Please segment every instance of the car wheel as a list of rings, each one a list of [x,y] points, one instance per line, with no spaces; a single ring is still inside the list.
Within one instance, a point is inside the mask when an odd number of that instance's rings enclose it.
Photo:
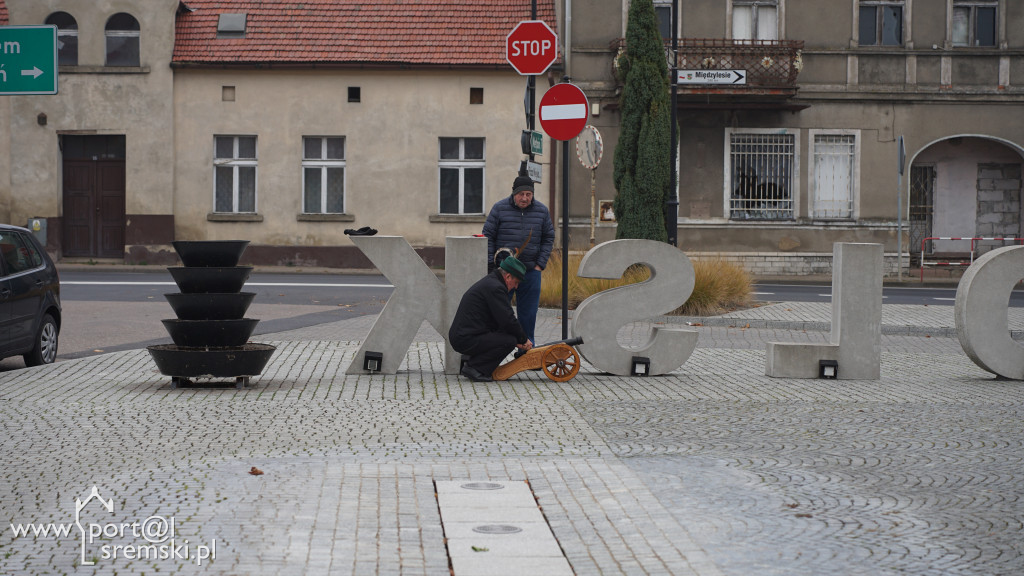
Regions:
[[[55,321],[50,314],[46,314],[43,318],[38,332],[35,339],[35,344],[31,352],[23,356],[26,366],[36,366],[53,363],[57,355],[58,341],[58,329]]]

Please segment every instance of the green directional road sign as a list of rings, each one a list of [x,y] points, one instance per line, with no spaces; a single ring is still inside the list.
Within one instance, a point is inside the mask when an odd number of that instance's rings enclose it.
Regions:
[[[0,95],[56,94],[58,90],[57,68],[57,27],[52,26],[0,26]]]

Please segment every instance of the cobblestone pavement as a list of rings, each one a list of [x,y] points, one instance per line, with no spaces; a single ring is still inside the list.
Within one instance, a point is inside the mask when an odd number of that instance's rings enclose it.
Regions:
[[[881,380],[875,381],[787,380],[764,376],[765,341],[827,342],[828,305],[782,303],[714,318],[658,320],[699,331],[699,347],[680,369],[665,377],[625,378],[596,373],[585,363],[577,378],[560,384],[528,371],[502,383],[477,383],[443,374],[441,338],[424,326],[397,375],[347,376],[344,371],[375,318],[363,317],[261,336],[279,347],[265,372],[247,388],[212,386],[173,389],[143,350],[130,350],[0,374],[0,417],[4,432],[0,454],[0,574],[448,574],[448,562],[433,482],[440,480],[526,480],[576,574],[769,575],[834,574],[1019,574],[1024,572],[1024,435],[1021,382],[998,380],[970,362],[952,333],[952,307],[885,307]],[[173,521],[171,557],[134,558],[149,541],[135,531]],[[93,485],[114,512],[89,501],[78,519],[85,530],[101,532],[82,549],[74,499],[88,500]],[[560,318],[544,310],[538,328],[540,342],[560,339]],[[618,333],[625,344],[646,339],[650,323],[636,323]],[[67,523],[67,535],[33,537],[15,531]],[[1011,309],[1011,330],[1024,324]]]

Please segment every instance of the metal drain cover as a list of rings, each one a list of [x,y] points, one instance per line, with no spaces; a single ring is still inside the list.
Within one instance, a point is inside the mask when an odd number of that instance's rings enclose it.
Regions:
[[[459,486],[464,489],[475,490],[495,490],[502,489],[505,487],[501,484],[489,482],[471,482]]]
[[[477,526],[472,529],[475,532],[483,534],[495,534],[500,535],[517,533],[522,531],[522,529],[518,527],[510,525],[494,524],[492,525],[485,525]]]

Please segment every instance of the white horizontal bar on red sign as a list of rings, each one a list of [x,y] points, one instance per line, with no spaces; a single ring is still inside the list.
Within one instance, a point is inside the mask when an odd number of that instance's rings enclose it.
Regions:
[[[540,114],[542,120],[563,120],[587,118],[587,109],[585,104],[569,104],[567,105],[550,105],[541,107]]]

